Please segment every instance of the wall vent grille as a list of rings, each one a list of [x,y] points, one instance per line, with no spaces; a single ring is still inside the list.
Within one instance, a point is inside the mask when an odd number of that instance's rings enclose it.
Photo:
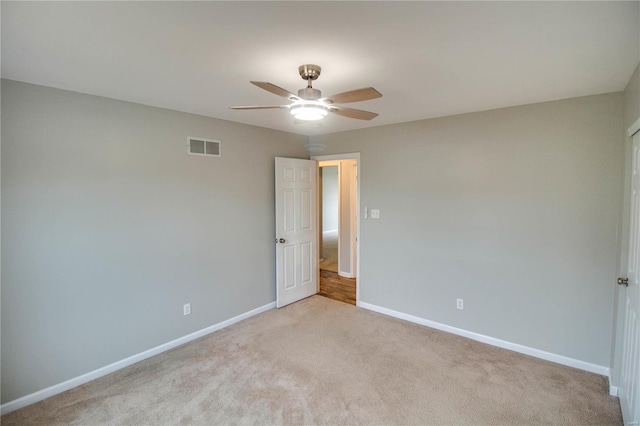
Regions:
[[[189,137],[188,140],[188,154],[193,155],[208,156],[217,157],[221,157],[221,141],[201,138]]]

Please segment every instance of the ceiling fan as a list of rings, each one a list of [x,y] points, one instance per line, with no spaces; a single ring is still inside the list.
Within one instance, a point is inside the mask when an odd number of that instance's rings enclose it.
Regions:
[[[371,120],[379,115],[377,113],[334,105],[347,103],[364,101],[382,97],[378,91],[371,87],[359,89],[341,93],[329,97],[321,98],[321,91],[312,87],[312,82],[320,76],[321,66],[310,64],[300,65],[299,70],[300,77],[307,81],[307,87],[299,90],[297,96],[282,88],[267,82],[251,81],[251,83],[267,91],[290,100],[292,104],[286,105],[254,106],[237,106],[229,108],[236,110],[277,109],[289,109],[291,114],[297,119],[306,121],[319,120],[323,118],[330,112],[345,117],[363,120]]]

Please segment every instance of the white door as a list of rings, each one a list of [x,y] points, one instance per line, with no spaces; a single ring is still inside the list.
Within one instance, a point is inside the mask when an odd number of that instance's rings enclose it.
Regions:
[[[640,262],[640,131],[633,136],[632,159],[631,209],[630,216],[630,234],[627,283],[624,306],[625,311],[621,376],[621,386],[619,390],[619,395],[624,423],[628,425],[640,425],[640,334],[639,330],[640,316],[640,276],[639,272]]]
[[[317,266],[317,195],[316,179],[317,175],[317,161],[275,157],[276,249],[277,305],[278,308],[318,293]]]

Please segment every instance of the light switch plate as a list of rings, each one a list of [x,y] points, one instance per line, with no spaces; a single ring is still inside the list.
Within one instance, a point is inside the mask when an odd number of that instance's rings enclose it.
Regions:
[[[380,210],[378,209],[371,209],[371,218],[374,219],[379,219],[380,217]]]

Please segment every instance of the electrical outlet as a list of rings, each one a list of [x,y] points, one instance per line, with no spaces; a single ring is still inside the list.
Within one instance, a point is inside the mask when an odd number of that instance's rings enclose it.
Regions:
[[[464,309],[464,303],[463,299],[457,299],[457,309],[462,310]]]
[[[380,217],[380,210],[378,209],[371,209],[371,218],[374,219],[379,219]]]
[[[184,316],[192,314],[191,313],[191,308],[190,303],[188,303],[183,305],[183,314]]]

